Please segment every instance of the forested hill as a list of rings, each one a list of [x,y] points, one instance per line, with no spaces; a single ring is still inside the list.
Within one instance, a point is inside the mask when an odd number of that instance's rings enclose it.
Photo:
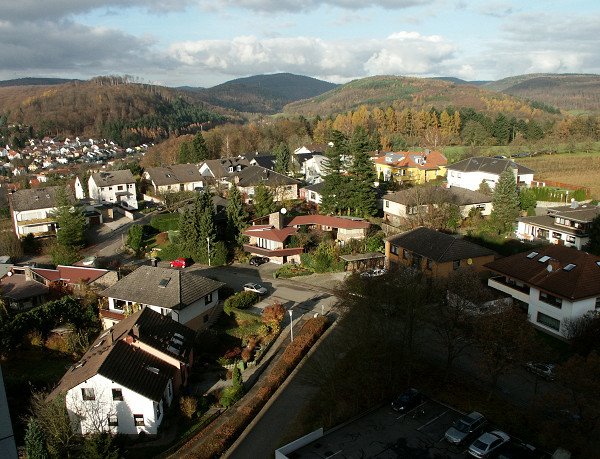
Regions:
[[[600,112],[600,75],[588,74],[529,74],[515,76],[492,82],[486,83],[483,87],[490,90],[497,91],[538,102],[567,111],[584,112]]]
[[[31,126],[35,135],[67,136],[80,135],[100,136],[111,139],[123,145],[128,145],[161,140],[171,134],[179,134],[197,130],[200,124],[220,122],[226,118],[204,103],[196,101],[190,93],[164,87],[134,83],[129,83],[126,79],[117,77],[99,77],[87,82],[72,82],[60,85],[16,86],[0,88],[0,114],[6,121]]]
[[[510,113],[518,118],[539,118],[550,115],[541,107],[534,107],[528,102],[512,96],[484,89],[472,84],[459,84],[432,78],[412,78],[396,76],[375,76],[352,81],[323,94],[308,100],[290,103],[283,108],[285,113],[313,116],[317,115],[324,116],[355,110],[362,105],[369,107],[385,107],[390,106],[397,110],[407,108],[419,110],[435,108],[441,110],[451,107],[455,109],[471,108],[479,112],[490,114],[501,113]]]
[[[19,86],[56,85],[63,84],[80,80],[57,78],[28,77],[24,78],[0,81],[0,87]]]
[[[260,75],[237,79],[206,89],[199,88],[195,90],[206,102],[214,105],[236,110],[242,112],[272,114],[280,112],[287,103],[313,97],[335,88],[336,84],[309,77],[287,73],[277,73],[279,74]]]

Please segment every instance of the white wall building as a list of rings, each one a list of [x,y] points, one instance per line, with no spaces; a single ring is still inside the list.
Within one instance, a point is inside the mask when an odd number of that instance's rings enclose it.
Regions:
[[[447,181],[449,186],[455,186],[472,190],[478,190],[482,182],[487,183],[490,189],[494,189],[496,183],[497,183],[502,172],[507,169],[511,169],[515,175],[518,186],[523,186],[530,187],[533,180],[534,171],[526,167],[507,159],[503,159],[486,157],[472,157],[447,166]]]
[[[502,258],[487,264],[485,267],[499,275],[488,279],[489,286],[510,295],[527,309],[529,321],[542,330],[563,337],[568,337],[568,322],[581,317],[586,313],[600,309],[600,258],[575,249],[558,245],[554,245]]]
[[[88,181],[88,191],[90,199],[102,204],[119,204],[129,209],[138,209],[136,193],[136,187],[135,180],[130,170],[118,170],[120,171],[101,172],[93,174]]]
[[[9,196],[10,207],[15,233],[20,239],[28,234],[32,234],[36,237],[54,234],[56,230],[56,219],[54,215],[57,208],[57,195],[62,187],[47,187],[19,190]]]

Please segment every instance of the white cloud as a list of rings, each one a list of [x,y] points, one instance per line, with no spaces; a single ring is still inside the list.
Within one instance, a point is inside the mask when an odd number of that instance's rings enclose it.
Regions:
[[[315,10],[322,6],[334,7],[351,10],[359,10],[367,8],[375,7],[387,9],[403,9],[432,3],[435,0],[221,0],[219,4],[221,8],[234,7],[263,12],[303,12]],[[214,4],[214,2],[204,2],[208,4]]]

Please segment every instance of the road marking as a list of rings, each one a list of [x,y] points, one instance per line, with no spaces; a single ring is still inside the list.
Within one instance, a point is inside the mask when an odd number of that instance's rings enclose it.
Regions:
[[[416,429],[419,431],[423,428],[429,425],[446,414],[449,411],[447,410],[442,413],[429,421],[425,424],[418,428]]]

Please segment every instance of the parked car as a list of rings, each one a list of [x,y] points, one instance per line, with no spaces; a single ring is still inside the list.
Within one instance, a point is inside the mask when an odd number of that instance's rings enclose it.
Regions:
[[[188,266],[189,266],[189,260],[185,258],[182,257],[175,259],[170,262],[170,267],[173,268],[184,268]]]
[[[393,410],[398,412],[405,413],[416,407],[421,404],[425,401],[425,397],[419,390],[412,388],[402,394],[395,400],[391,404]]]
[[[536,448],[531,445],[525,444],[518,444],[511,442],[505,444],[498,448],[495,455],[495,459],[539,459],[546,457],[543,452],[538,451]]]
[[[363,277],[376,277],[381,276],[387,273],[387,270],[383,268],[373,268],[375,269],[370,269],[361,273],[360,276]]]
[[[501,446],[509,441],[510,439],[509,435],[504,432],[496,430],[497,431],[487,432],[483,434],[469,446],[468,453],[477,458],[488,458]]]
[[[257,283],[246,283],[244,286],[244,291],[250,291],[263,295],[267,293],[267,289],[261,285]]]
[[[269,258],[265,257],[255,256],[253,257],[251,257],[249,261],[249,264],[255,266],[259,266],[270,261]]]
[[[481,432],[487,423],[486,419],[480,412],[473,412],[456,421],[445,433],[445,437],[447,441],[453,444],[459,445],[471,439]]]
[[[534,374],[543,378],[549,381],[553,381],[555,378],[555,364],[550,363],[529,362],[525,364],[526,369]]]

